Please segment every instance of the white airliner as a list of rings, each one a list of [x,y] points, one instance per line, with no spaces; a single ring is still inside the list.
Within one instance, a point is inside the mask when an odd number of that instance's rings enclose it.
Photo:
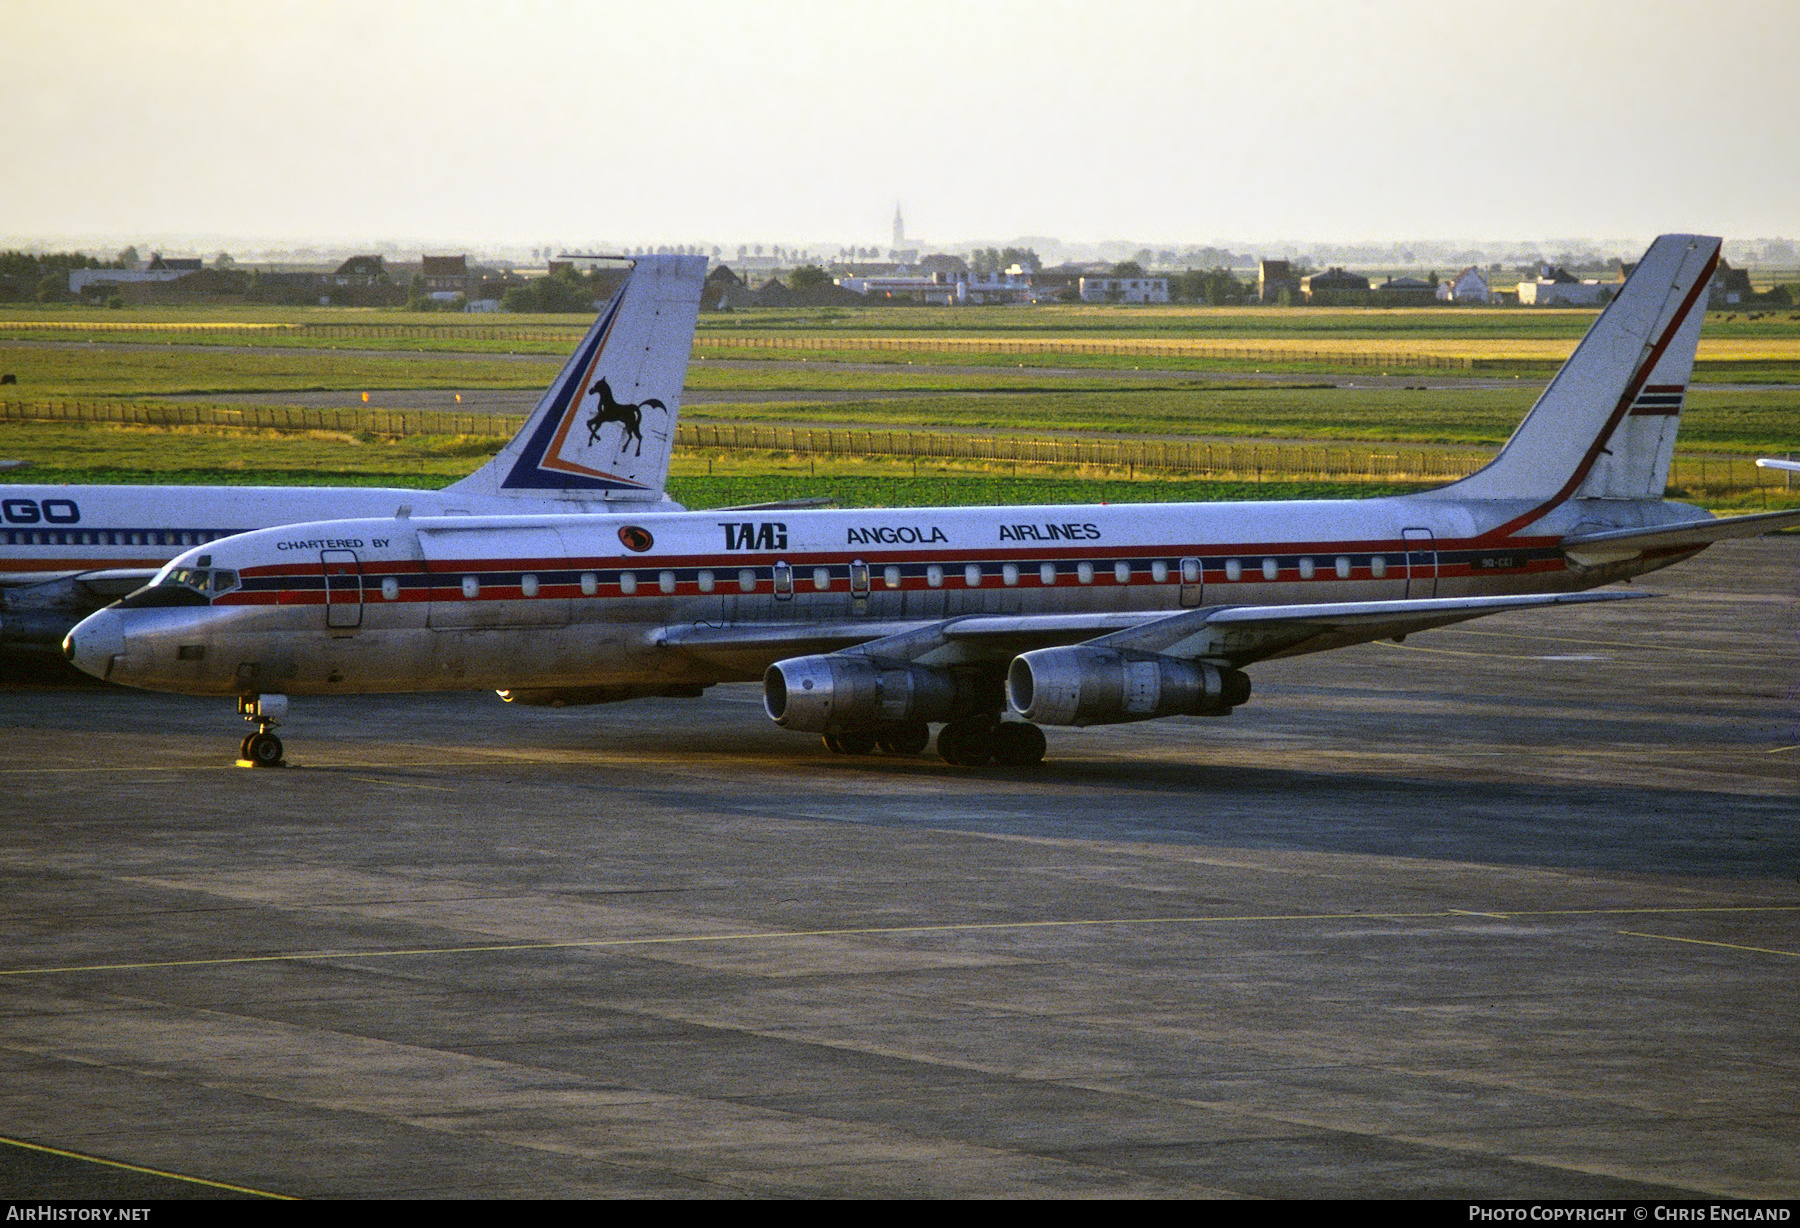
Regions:
[[[256,528],[350,516],[391,516],[404,507],[422,515],[492,515],[528,512],[609,512],[671,509],[663,490],[705,269],[704,257],[641,256],[520,432],[495,458],[467,478],[439,491],[376,488],[0,485],[0,652],[54,651],[81,616],[147,583],[168,561],[192,547]]]
[[[254,532],[183,553],[148,587],[80,623],[64,646],[75,665],[102,678],[154,690],[238,696],[240,711],[259,724],[241,748],[249,762],[278,763],[283,748],[270,729],[292,695],[494,688],[520,702],[597,702],[649,695],[693,695],[714,682],[762,679],[768,716],[846,753],[922,751],[937,721],[939,753],[957,765],[1037,763],[1046,749],[1039,725],[1085,725],[1228,712],[1247,698],[1251,663],[1391,637],[1510,609],[1633,596],[1579,591],[1667,566],[1721,540],[1800,522],[1800,511],[1723,519],[1661,498],[1720,240],[1678,234],[1659,238],[1497,458],[1467,479],[1419,495],[1354,501],[648,514],[602,520],[567,516],[355,519]]]

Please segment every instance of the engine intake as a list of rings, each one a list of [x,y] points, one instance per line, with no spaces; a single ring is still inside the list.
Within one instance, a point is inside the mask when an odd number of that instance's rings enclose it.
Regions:
[[[900,722],[951,720],[966,705],[963,681],[945,671],[903,662],[840,654],[825,654],[777,661],[766,670],[764,678],[764,703],[767,714],[777,724],[791,730],[820,733],[865,730]]]
[[[1131,722],[1175,715],[1225,715],[1249,698],[1251,688],[1249,676],[1228,667],[1134,651],[1118,651],[1078,645],[1027,652],[1012,660],[1006,681],[1011,708],[1032,723],[1055,725],[1090,725]]]

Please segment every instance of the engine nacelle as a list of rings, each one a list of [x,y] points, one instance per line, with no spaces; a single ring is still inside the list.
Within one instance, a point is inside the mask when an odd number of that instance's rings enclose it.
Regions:
[[[888,723],[949,720],[960,711],[964,683],[949,672],[909,663],[842,654],[827,654],[781,660],[770,666],[764,676],[764,706],[771,720],[789,730],[823,733],[874,729]]]
[[[1055,725],[1091,725],[1128,722],[1177,715],[1224,715],[1250,697],[1250,678],[1236,669],[1135,651],[1120,651],[1078,645],[1023,653],[1010,663],[1007,680],[1008,699],[1013,709],[1032,723]]]

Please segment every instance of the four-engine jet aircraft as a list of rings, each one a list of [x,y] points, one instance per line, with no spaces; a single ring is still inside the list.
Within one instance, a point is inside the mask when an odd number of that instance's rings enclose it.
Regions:
[[[65,643],[71,661],[94,675],[153,690],[234,696],[260,729],[243,740],[246,759],[279,762],[282,745],[269,729],[291,695],[494,688],[525,702],[586,702],[698,692],[711,683],[762,678],[767,714],[786,729],[819,733],[838,752],[920,752],[939,721],[938,751],[953,764],[1036,763],[1046,748],[1039,725],[1104,724],[1183,714],[1222,715],[1247,699],[1251,663],[1386,638],[1505,610],[1633,595],[1578,592],[1675,563],[1715,541],[1800,522],[1800,511],[1723,519],[1661,498],[1720,240],[1676,234],[1658,239],[1493,463],[1457,483],[1415,495],[1354,501],[652,514],[629,517],[367,518],[260,531],[185,552],[148,587],[80,623]]]
[[[705,269],[703,257],[650,256],[640,257],[518,435],[494,459],[468,477],[438,491],[370,488],[0,485],[0,652],[56,651],[67,631],[84,615],[150,581],[169,560],[197,545],[262,527],[350,516],[391,516],[405,506],[422,515],[669,510],[663,488]]]

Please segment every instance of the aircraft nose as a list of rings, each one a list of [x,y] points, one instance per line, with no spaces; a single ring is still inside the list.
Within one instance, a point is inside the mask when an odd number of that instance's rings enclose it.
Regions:
[[[66,636],[63,645],[64,655],[76,668],[103,679],[108,677],[115,659],[125,652],[123,620],[117,611],[104,608],[80,622]]]

